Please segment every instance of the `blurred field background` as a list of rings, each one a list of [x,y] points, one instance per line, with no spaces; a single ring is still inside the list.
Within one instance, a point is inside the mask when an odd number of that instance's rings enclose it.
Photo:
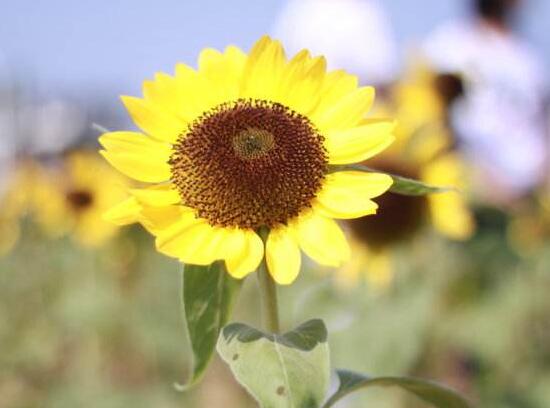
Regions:
[[[104,169],[97,151],[98,124],[109,129],[133,128],[118,98],[122,94],[139,95],[142,81],[158,71],[170,72],[179,60],[193,65],[202,47],[222,48],[231,43],[246,49],[264,32],[283,36],[289,12],[283,0],[257,2],[235,1],[83,2],[10,0],[1,3],[0,45],[0,408],[127,407],[255,407],[221,362],[216,359],[202,384],[188,393],[178,392],[173,384],[185,382],[190,362],[180,310],[180,264],[155,252],[153,239],[138,225],[117,230],[93,221],[128,186]],[[286,329],[310,317],[322,317],[329,327],[332,365],[379,375],[411,374],[440,381],[461,391],[484,408],[548,408],[550,404],[550,196],[547,175],[517,198],[491,201],[476,193],[471,178],[463,190],[465,205],[476,227],[459,239],[451,239],[420,209],[418,224],[389,213],[388,229],[413,231],[380,248],[372,244],[363,263],[364,248],[355,246],[357,264],[335,271],[308,264],[294,285],[280,289],[283,325]],[[379,112],[411,119],[399,109],[409,103],[420,111],[421,122],[437,120],[446,135],[454,133],[443,112],[433,116],[423,90],[427,85],[409,77],[408,58],[440,23],[467,15],[468,1],[384,1],[388,34],[387,59],[379,77],[370,76],[351,60],[349,69],[364,82],[379,82]],[[550,37],[547,32],[550,3],[540,0],[524,1],[515,25],[541,58],[542,66],[550,65]],[[419,402],[392,390],[371,391],[339,404],[343,407],[401,408],[423,406]],[[258,305],[254,277],[247,279],[234,319],[258,324]],[[377,37],[342,46],[374,53]],[[410,150],[391,151],[401,158],[399,170],[412,168]],[[415,208],[419,201],[406,201],[405,208]],[[401,132],[410,136],[416,130],[403,127]],[[289,39],[289,48],[300,42]],[[548,126],[547,110],[542,121]]]

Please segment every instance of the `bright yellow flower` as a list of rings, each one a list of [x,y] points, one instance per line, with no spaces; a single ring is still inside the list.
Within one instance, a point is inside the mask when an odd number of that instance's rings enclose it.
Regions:
[[[451,149],[453,141],[446,122],[446,109],[440,93],[436,90],[436,76],[423,63],[417,62],[412,67],[406,77],[393,88],[391,105],[387,108],[398,120],[396,131],[396,142],[391,148],[378,158],[380,162],[407,169],[412,177],[419,179],[427,184],[454,187],[458,191],[430,195],[425,198],[417,198],[414,200],[427,200],[429,217],[436,230],[449,238],[460,240],[469,238],[475,230],[473,219],[467,203],[465,193],[468,175],[464,164],[458,154]]]
[[[466,172],[464,165],[459,156],[455,153],[444,153],[428,162],[422,167],[420,179],[429,184],[455,187],[458,190],[442,194],[435,194],[428,197],[429,211],[430,220],[436,230],[449,238],[457,240],[465,240],[471,237],[475,230],[475,225],[471,211],[464,196],[467,185],[464,178]]]
[[[324,57],[311,57],[306,49],[288,60],[279,42],[265,36],[256,43],[248,56],[232,45],[222,52],[207,48],[200,54],[197,71],[183,64],[177,65],[175,76],[160,73],[143,85],[143,98],[121,97],[133,119],[143,132],[109,132],[100,137],[104,157],[122,173],[151,186],[132,190],[132,197],[108,213],[106,217],[120,224],[139,221],[155,235],[158,250],[185,263],[204,265],[223,259],[231,276],[241,278],[255,270],[265,255],[270,273],[279,284],[290,284],[300,270],[301,250],[322,265],[337,266],[349,258],[350,251],[343,233],[334,219],[353,218],[375,213],[377,206],[371,199],[385,192],[391,186],[391,177],[382,174],[351,171],[335,171],[334,165],[358,162],[376,155],[392,142],[393,121],[365,119],[374,101],[374,88],[357,86],[357,78],[342,71],[327,72]],[[265,245],[257,232],[263,228],[270,230]]]
[[[64,159],[60,167],[43,167],[33,181],[31,211],[34,219],[46,234],[52,237],[59,237],[65,235],[70,235],[79,243],[88,247],[100,246],[117,233],[118,227],[104,220],[103,213],[126,197],[128,185],[127,179],[105,164],[97,154],[81,151],[72,153]]]
[[[435,76],[423,64],[415,64],[408,73],[391,91],[391,99],[385,104],[377,108],[379,113],[394,116],[398,124],[395,131],[396,141],[390,148],[367,163],[371,167],[417,179],[431,185],[455,187],[457,191],[453,191],[421,197],[407,197],[388,192],[377,200],[381,208],[378,217],[354,219],[349,222],[350,229],[358,244],[354,253],[354,261],[338,272],[344,276],[354,276],[364,271],[368,280],[376,286],[378,277],[382,276],[391,279],[391,248],[397,244],[409,239],[422,227],[427,219],[440,234],[452,239],[459,240],[469,239],[475,229],[473,218],[465,197],[467,174],[466,169],[458,154],[452,151],[452,138],[446,123],[446,110],[441,96],[435,86]],[[374,257],[373,261],[358,262],[365,250],[367,256]]]

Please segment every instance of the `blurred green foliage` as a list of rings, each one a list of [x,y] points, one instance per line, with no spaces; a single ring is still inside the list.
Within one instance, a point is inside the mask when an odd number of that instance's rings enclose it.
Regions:
[[[413,375],[434,379],[462,391],[483,408],[547,408],[550,401],[550,242],[528,256],[521,256],[510,248],[505,238],[506,219],[490,212],[480,214],[480,229],[473,239],[465,243],[450,243],[427,231],[394,251],[397,268],[394,282],[389,289],[374,291],[363,284],[349,289],[336,286],[330,272],[306,262],[306,270],[294,285],[279,289],[284,330],[310,318],[322,317],[328,326],[332,365],[377,375]],[[127,229],[108,246],[96,251],[83,250],[67,239],[47,240],[30,225],[24,225],[22,238],[15,250],[0,261],[0,408],[129,407],[210,407],[243,408],[256,406],[232,378],[227,368],[217,358],[202,384],[185,394],[179,393],[172,384],[184,381],[190,365],[190,355],[180,313],[180,269],[177,263],[155,252],[152,239],[138,227]],[[402,393],[383,390],[358,394],[336,406],[353,408],[366,406],[401,408],[426,406]],[[234,318],[256,326],[259,320],[255,278],[246,280]]]

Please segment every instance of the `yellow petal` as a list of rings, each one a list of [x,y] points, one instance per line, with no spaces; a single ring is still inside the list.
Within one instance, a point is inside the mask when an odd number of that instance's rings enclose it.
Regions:
[[[173,115],[182,121],[182,123],[190,123],[195,117],[196,112],[192,112],[187,108],[189,104],[185,94],[183,92],[176,78],[170,76],[164,73],[156,73],[154,81],[144,81],[143,86],[143,91],[144,99],[148,105],[158,111]]]
[[[317,111],[313,114],[313,120],[324,134],[331,130],[344,129],[355,126],[364,118],[372,106],[375,94],[373,87],[362,87],[346,95],[336,103],[326,109],[326,113]]]
[[[103,147],[109,151],[117,153],[128,153],[136,155],[142,155],[147,156],[152,155],[167,158],[171,155],[171,146],[166,143],[157,141],[138,132],[122,131],[116,131],[105,133],[99,138],[99,142]],[[89,165],[85,167],[89,169]]]
[[[76,223],[72,232],[73,238],[82,245],[88,247],[98,247],[104,244],[117,233],[118,227],[108,222],[104,222],[101,218],[100,213],[92,210],[81,215]]]
[[[430,216],[433,224],[438,231],[452,239],[461,240],[465,240],[471,237],[475,229],[473,218],[463,198],[456,192],[452,191],[443,193],[429,195]]]
[[[344,130],[334,130],[326,133],[326,137],[325,146],[328,152],[329,160],[329,164],[344,164],[360,162],[368,159],[378,154],[388,147],[394,140],[392,132],[395,126],[393,121],[383,120]]]
[[[164,181],[170,178],[170,169],[168,162],[171,152],[171,148],[168,144],[156,141],[140,133],[119,131],[121,132],[111,132],[103,134],[99,139],[100,144],[108,150],[101,151],[101,153],[114,167],[123,173],[137,180],[147,182],[159,182]]]
[[[315,112],[312,116],[320,115],[321,116],[329,110],[345,96],[356,90],[358,86],[358,78],[342,70],[337,70],[329,72],[325,75],[321,92],[322,96],[317,107],[316,107]]]
[[[426,125],[419,131],[410,131],[413,136],[404,144],[407,149],[407,153],[414,162],[423,165],[435,159],[445,151],[448,151],[452,143],[452,136],[442,123],[435,123],[430,125]]]
[[[197,218],[193,213],[189,212],[182,215],[179,221],[164,230],[158,232],[156,241],[157,249],[161,252],[167,255],[178,258],[181,262],[199,265],[207,265],[219,259],[223,259],[224,251],[223,245],[226,232],[224,228],[210,226],[205,220]]]
[[[173,90],[177,99],[172,110],[176,116],[186,119],[186,123],[191,123],[204,113],[219,103],[220,98],[213,85],[202,75],[192,68],[182,63],[178,63],[175,70],[176,72],[174,79],[175,88]],[[181,130],[187,131],[187,126]]]
[[[142,207],[134,197],[131,197],[117,205],[113,207],[103,214],[103,218],[107,221],[113,223],[117,225],[125,225],[134,223],[139,221]]]
[[[318,193],[315,203],[315,207],[322,215],[333,218],[349,219],[363,216],[375,213],[378,205],[369,199],[380,195],[389,189],[392,183],[391,177],[385,174],[354,171],[343,171],[334,173],[327,174],[322,190]]]
[[[299,272],[301,263],[301,254],[296,239],[287,227],[280,227],[270,231],[266,244],[266,260],[269,272],[273,278],[278,284],[285,285],[292,283],[296,278]]]
[[[344,262],[348,260],[350,256],[350,249],[346,239],[341,229],[334,220],[313,213],[300,217],[292,227],[296,234],[301,249],[311,258],[320,264],[328,266],[339,266]]]
[[[278,95],[277,100],[296,111],[307,116],[317,104],[319,100],[326,70],[326,60],[322,57],[311,58],[307,50],[303,50],[291,59],[285,68],[282,76],[281,83],[278,88]]]
[[[169,158],[155,155],[145,155],[129,153],[121,153],[103,150],[99,153],[114,167],[126,175],[134,179],[139,181],[155,183],[156,182],[163,182],[169,180],[171,176],[170,168],[167,162]]]
[[[247,57],[245,53],[239,48],[231,45],[226,47],[224,54],[226,62],[229,66],[231,71],[236,73],[240,73],[241,75],[247,61]]]
[[[121,99],[136,124],[147,134],[161,140],[171,143],[175,142],[180,134],[182,134],[187,128],[187,122],[177,117],[168,111],[163,110],[147,101],[139,98],[127,96],[122,96]]]
[[[220,103],[237,99],[239,95],[241,80],[246,60],[246,56],[239,48],[232,46],[228,46],[223,54],[213,49],[206,49],[201,52],[199,59],[199,71],[212,85],[212,91],[217,93],[218,97]]]
[[[279,92],[281,97],[292,91],[292,86],[296,83],[303,78],[305,69],[308,61],[311,57],[308,50],[302,50],[293,57],[284,68],[283,71],[280,85],[279,86]]]
[[[472,235],[475,229],[473,217],[469,209],[465,198],[461,192],[450,191],[445,193],[432,194],[428,196],[430,208],[430,215],[435,228],[448,237],[459,240],[467,239]],[[464,170],[458,156],[451,154],[447,154],[435,160],[425,167],[422,172],[421,179],[425,182],[431,184],[461,188],[464,184]]]
[[[277,95],[283,70],[285,65],[285,58],[284,51],[279,41],[273,41],[269,36],[264,36],[254,45],[250,53],[244,70],[243,79],[243,87],[241,96],[244,97],[273,100]]]
[[[246,230],[234,229],[226,240],[226,251],[225,260],[227,269],[230,275],[239,280],[257,269],[264,255],[264,245],[260,237],[254,231]]]
[[[169,228],[180,221],[185,214],[195,214],[194,211],[190,208],[179,205],[171,205],[162,207],[154,206],[142,206],[140,214],[140,223],[149,231],[153,234],[158,235],[160,232]]]
[[[458,155],[451,153],[447,153],[449,154],[443,155],[424,166],[422,170],[421,178],[426,182],[435,185],[447,186],[459,188],[463,188],[465,184],[465,169]]]
[[[130,193],[141,203],[148,206],[153,206],[162,207],[180,203],[181,197],[173,185],[159,185],[153,187],[141,189],[131,189]]]

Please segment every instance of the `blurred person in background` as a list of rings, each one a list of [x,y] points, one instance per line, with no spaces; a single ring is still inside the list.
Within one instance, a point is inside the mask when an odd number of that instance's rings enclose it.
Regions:
[[[508,206],[529,195],[543,180],[547,171],[547,127],[545,123],[547,96],[547,87],[544,68],[535,50],[514,31],[514,18],[522,4],[522,0],[471,0],[472,13],[467,20],[447,22],[436,28],[426,40],[424,50],[427,58],[437,71],[445,75],[454,74],[463,81],[465,95],[453,107],[449,117],[456,134],[458,144],[465,154],[472,167],[477,198],[486,203],[499,206]]]
[[[275,37],[283,41],[287,50],[292,54],[304,48],[310,49],[313,55],[324,54],[330,63],[329,69],[345,69],[358,76],[361,83],[380,86],[392,80],[396,72],[396,47],[389,21],[380,3],[376,0],[290,0],[279,17],[275,27]]]

